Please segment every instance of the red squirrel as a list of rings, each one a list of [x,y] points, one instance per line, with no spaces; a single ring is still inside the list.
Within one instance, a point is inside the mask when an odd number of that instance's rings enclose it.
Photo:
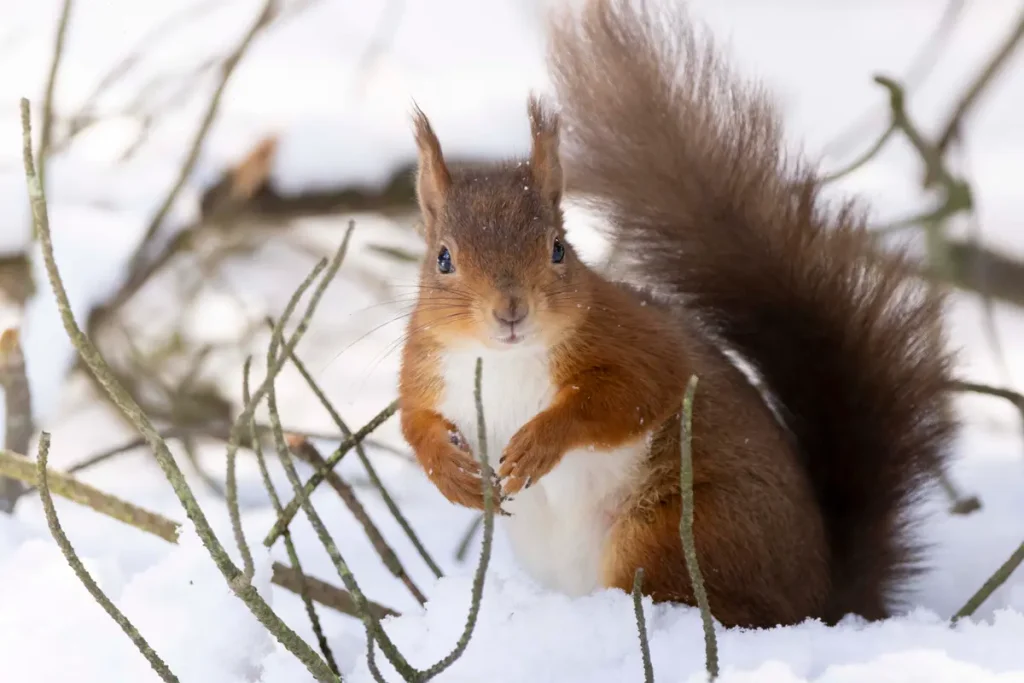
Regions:
[[[399,371],[401,430],[431,482],[454,504],[483,507],[473,386],[475,358],[483,358],[482,396],[489,448],[498,476],[505,526],[518,562],[540,584],[574,596],[609,587],[630,590],[637,567],[645,570],[643,591],[655,600],[696,604],[681,544],[680,425],[682,399],[691,374],[700,378],[692,411],[694,535],[713,616],[725,626],[767,627],[815,618],[831,624],[851,613],[873,621],[892,614],[907,579],[920,569],[921,547],[911,534],[911,506],[946,461],[957,429],[948,391],[952,361],[943,333],[943,294],[919,281],[907,256],[874,248],[863,210],[852,201],[825,207],[818,174],[784,150],[779,116],[762,87],[737,77],[710,40],[700,37],[683,11],[615,0],[588,0],[580,13],[552,21],[548,59],[560,111],[531,96],[527,108],[532,136],[530,156],[519,161],[449,167],[426,115],[417,108],[413,116],[419,158],[416,185],[428,250]],[[611,282],[584,263],[566,238],[561,201],[568,190],[608,219],[611,243],[632,261],[624,282]],[[742,357],[763,389],[729,355]]]

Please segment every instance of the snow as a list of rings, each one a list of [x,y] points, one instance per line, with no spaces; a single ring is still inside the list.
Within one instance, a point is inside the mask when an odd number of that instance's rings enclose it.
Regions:
[[[281,136],[272,178],[283,193],[344,184],[378,185],[411,157],[408,113],[414,100],[431,118],[449,155],[494,158],[526,149],[525,94],[545,87],[537,27],[543,2],[408,0],[390,46],[364,78],[356,69],[386,4],[319,0],[258,40],[236,73],[201,158],[167,224],[170,231],[194,219],[202,188],[267,133]],[[952,476],[959,488],[982,499],[983,510],[966,517],[950,516],[938,492],[925,503],[921,533],[932,546],[930,571],[915,582],[908,611],[881,624],[804,625],[767,631],[718,631],[724,682],[1024,681],[1024,571],[1019,571],[970,618],[951,628],[946,621],[1024,538],[1024,453],[1020,415],[1002,400],[971,396],[958,401],[966,424]],[[261,1],[136,3],[126,0],[77,0],[58,88],[58,111],[75,112],[107,70],[140,42],[149,48],[125,83],[99,100],[100,114],[120,111],[154,75],[166,77],[154,90],[166,110],[146,144],[122,163],[139,130],[138,117],[110,116],[48,162],[47,187],[57,259],[79,323],[120,284],[128,258],[175,175],[214,81],[208,73],[177,101],[173,78],[228,50],[258,10]],[[945,7],[919,0],[865,0],[855,4],[698,0],[692,10],[727,44],[744,71],[764,77],[780,96],[794,140],[832,169],[845,165],[871,136],[840,155],[824,155],[828,143],[867,110],[876,110],[875,134],[885,126],[885,95],[869,78],[877,71],[900,77]],[[65,529],[95,578],[183,681],[296,683],[310,676],[234,598],[186,523],[179,546],[169,545],[67,501],[56,502]],[[641,681],[642,671],[631,599],[611,591],[575,599],[543,591],[524,577],[499,529],[477,629],[464,656],[439,681]],[[354,457],[340,467],[429,602],[422,609],[381,563],[353,517],[329,489],[317,492],[314,502],[368,596],[404,613],[384,625],[414,666],[427,666],[451,651],[464,626],[479,534],[464,564],[452,555],[473,514],[445,502],[407,457],[373,446],[368,451],[382,478],[446,576],[438,582],[372,490]],[[49,536],[38,500],[28,497],[0,525],[0,655],[4,680],[37,681],[157,681],[132,644],[79,584]],[[352,426],[363,423],[393,398],[402,325],[416,271],[368,251],[371,242],[420,249],[409,230],[381,217],[359,216],[351,252],[300,350],[307,365]],[[36,418],[53,434],[52,465],[63,468],[135,436],[79,376],[64,379],[73,358],[33,247],[34,274],[40,289],[20,319]],[[0,255],[25,249],[29,234],[17,105],[22,94],[33,98],[36,127],[59,1],[5,6],[0,53],[5,85],[0,100]],[[1024,95],[1024,58],[1019,53],[972,118],[961,170],[973,179],[987,246],[1024,255],[1019,179],[1024,168],[1024,133],[1018,118]],[[934,74],[911,95],[911,113],[927,132],[937,131],[953,99],[1018,13],[1019,2],[968,3]],[[1024,315],[1004,305],[994,306],[1008,367],[1005,375],[989,349],[978,298],[957,296],[949,315],[962,377],[1024,387]],[[277,313],[312,263],[270,242],[255,255],[227,262],[223,280],[245,302],[245,315]],[[259,543],[274,518],[251,458],[239,458],[243,522],[257,559],[256,587],[282,618],[315,648],[315,641],[299,598],[269,584],[270,560],[287,561],[280,543],[265,553]],[[645,604],[656,681],[703,681],[702,626],[694,609]],[[898,141],[873,163],[837,185],[834,191],[862,193],[872,201],[879,221],[916,211],[925,203],[912,150]],[[82,475],[91,484],[180,521],[185,514],[146,449],[138,449]],[[233,339],[243,320],[232,295],[210,290],[185,320],[185,334],[196,344]],[[362,625],[321,607],[326,633],[347,681],[369,681]],[[332,433],[331,420],[290,368],[278,388],[285,423],[295,429]],[[179,460],[220,539],[237,558],[223,501],[201,483],[183,457]],[[340,584],[306,519],[292,524],[306,572]],[[308,242],[330,250],[340,240],[342,219],[302,220],[293,230]],[[241,352],[218,360],[213,379],[229,396],[239,396]],[[215,442],[199,442],[200,463],[216,477],[224,476],[223,448]],[[202,16],[172,33],[146,34],[167,17],[202,5]],[[604,247],[582,226],[586,217],[572,213],[575,237],[595,259]],[[406,453],[393,419],[376,437]],[[392,289],[368,285],[364,273],[377,273]],[[290,490],[282,472],[273,469],[278,492]],[[20,315],[4,309],[0,321],[11,325]]]

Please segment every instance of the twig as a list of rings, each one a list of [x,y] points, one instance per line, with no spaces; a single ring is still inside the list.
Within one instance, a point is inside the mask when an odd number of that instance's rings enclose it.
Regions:
[[[38,173],[39,181],[44,193],[46,186],[45,181],[46,159],[50,152],[51,147],[54,112],[54,99],[58,74],[63,52],[72,4],[71,0],[64,0],[62,7],[53,49],[44,97],[38,157]]]
[[[950,0],[937,23],[935,29],[916,54],[901,80],[906,84],[905,89],[909,91],[925,81],[937,62],[941,49],[955,28],[965,4],[965,0]],[[867,112],[859,121],[849,125],[845,132],[838,134],[823,150],[824,154],[840,153],[836,148],[844,148],[850,144],[852,138],[858,136],[863,129],[872,124],[875,117],[873,112]]]
[[[1022,423],[1022,427],[1024,427],[1024,394],[1008,389],[986,385],[979,383],[960,380],[956,380],[951,385],[952,389],[959,392],[969,393],[973,393],[1001,398],[1008,401],[1013,404],[1021,415]]]
[[[954,625],[959,619],[970,616],[991,596],[993,592],[1001,586],[1024,560],[1024,543],[1022,543],[1011,555],[992,575],[952,618]]]
[[[181,524],[157,513],[140,507],[99,490],[64,473],[48,468],[47,475],[50,493],[83,505],[100,514],[118,520],[138,530],[176,544]],[[310,576],[304,576],[305,581],[312,587],[311,593],[317,602],[347,615],[356,616],[354,602],[347,592]],[[0,474],[19,479],[34,486],[38,483],[37,465],[32,459],[20,454],[0,449]],[[299,571],[276,562],[273,566],[273,583],[294,593],[298,593]],[[379,618],[398,614],[395,610],[375,603],[370,603],[370,611]]]
[[[943,155],[956,135],[963,120],[985,90],[1008,60],[1024,37],[1024,12],[1022,12],[1017,21],[1015,28],[992,56],[964,94],[951,114],[936,144],[936,150],[938,154]],[[930,184],[931,176],[925,182],[926,187]]]
[[[894,124],[890,125],[874,144],[858,158],[843,168],[826,175],[821,178],[821,183],[828,183],[833,182],[851,174],[862,167],[870,161],[878,154],[888,141],[897,128]]]
[[[358,611],[366,629],[368,643],[376,640],[393,667],[406,681],[418,681],[420,676],[419,672],[411,666],[369,611],[366,597],[319,515],[306,497],[300,505],[333,564],[343,584],[355,599]],[[287,477],[297,495],[301,493],[302,483],[292,462],[277,409],[275,384],[270,382],[267,392],[268,411],[275,444]],[[267,366],[272,366],[278,358],[278,349],[281,343],[285,319],[283,317],[275,327],[268,347]],[[290,352],[286,350],[282,357]]]
[[[23,453],[28,452],[30,442],[35,430],[33,419],[30,388],[26,374],[25,358],[20,343],[18,329],[7,329],[0,336],[0,386],[5,396],[5,449]],[[17,501],[26,491],[22,481],[10,478],[0,478],[0,512],[9,513],[13,512]]]
[[[130,261],[128,283],[135,282],[142,274],[147,248],[183,189],[196,164],[205,138],[218,112],[222,96],[233,73],[256,36],[271,22],[277,11],[277,0],[266,0],[260,12],[237,46],[225,59],[221,65],[220,79],[208,104],[202,120],[194,136],[175,182],[170,189],[154,215],[137,250]]]
[[[442,577],[442,571],[433,559],[384,485],[370,461],[360,442],[354,442],[354,449],[369,478],[380,494],[385,504],[421,557],[437,578]],[[338,428],[346,438],[352,437],[352,432],[296,353],[292,352],[290,356],[293,364],[318,399],[328,412]],[[317,468],[318,471],[331,472],[322,459]],[[418,594],[414,586],[409,589]],[[401,574],[405,575],[405,571],[401,568]],[[420,598],[421,605],[426,600]],[[395,563],[399,562],[395,556]]]
[[[703,623],[705,642],[706,667],[711,680],[715,680],[719,673],[717,641],[704,582],[698,560],[693,530],[694,503],[693,495],[692,444],[692,417],[694,398],[698,380],[696,375],[692,375],[688,383],[683,402],[681,445],[681,478],[682,512],[679,531],[682,542],[687,567]]]
[[[50,434],[44,431],[40,437],[36,471],[44,511],[51,533],[69,565],[92,596],[132,641],[163,681],[177,683],[178,679],[140,633],[137,629],[103,592],[80,560],[60,524],[49,488],[47,463],[50,440]]]
[[[278,562],[274,562],[272,566],[274,584],[302,597],[303,591],[313,601],[346,615],[359,618],[358,608],[355,601],[350,593],[324,581]],[[378,620],[387,617],[398,616],[400,612],[372,601],[367,601],[367,607],[371,615]]]
[[[491,555],[495,513],[494,488],[494,475],[489,460],[485,418],[482,400],[482,358],[477,358],[475,370],[474,395],[477,413],[478,453],[481,466],[481,479],[483,490],[484,507],[483,526],[483,543],[479,562],[474,575],[471,593],[471,603],[463,633],[451,653],[425,671],[422,680],[430,680],[449,668],[463,653],[468,646],[474,631],[481,603],[487,569]]]
[[[85,506],[99,513],[117,520],[173,543],[177,543],[179,524],[153,512],[140,508],[103,492],[66,474],[51,470],[47,470],[48,487],[52,493]],[[36,463],[26,456],[4,449],[0,454],[0,474],[37,485],[39,480]]]
[[[455,555],[455,559],[460,562],[464,561],[471,542],[476,532],[479,528],[483,519],[483,514],[477,514],[465,531],[456,549]]]
[[[632,595],[639,636],[640,641],[645,683],[654,683],[654,677],[646,626],[646,622],[642,604],[642,585],[644,573],[643,567],[639,567],[635,572]]]
[[[335,490],[359,523],[382,561],[392,574],[402,582],[421,605],[426,602],[426,598],[407,573],[397,555],[389,545],[362,505],[351,486],[334,471],[329,471],[327,475],[327,483]],[[293,455],[316,469],[324,468],[324,458],[313,444],[301,437],[296,438],[289,435],[286,439]],[[280,514],[281,510],[275,510]]]
[[[23,157],[33,219],[37,228],[46,271],[65,330],[81,358],[111,399],[147,440],[159,464],[201,540],[232,590],[276,639],[305,665],[317,681],[336,681],[334,674],[316,652],[276,615],[251,583],[245,581],[220,542],[177,465],[167,445],[148,418],[128,392],[117,382],[110,368],[76,322],[55,261],[45,198],[35,170],[32,151],[30,105],[26,98],[21,99],[23,140]]]
[[[393,401],[350,437],[344,440],[326,461],[325,468],[317,470],[307,481],[300,492],[286,505],[283,512],[268,533],[263,543],[268,546],[274,543],[295,516],[300,506],[324,480],[327,472],[335,467],[349,450],[357,443],[362,442],[366,437],[397,412],[398,405],[397,401]]]
[[[300,560],[290,533],[285,533],[284,540],[289,559],[297,574],[296,588],[303,602],[314,633],[325,659],[333,672],[340,676],[340,672],[326,638],[318,615],[309,593],[309,586],[303,574]],[[280,515],[281,503],[269,474],[261,442],[256,432],[255,420],[250,417],[249,424],[250,435],[265,488],[276,512]],[[248,406],[251,402],[249,379],[251,364],[251,356],[246,359],[243,369],[243,403]],[[239,527],[236,533],[244,542],[244,535]],[[237,515],[237,501],[234,507]]]
[[[251,581],[254,575],[254,563],[252,553],[246,538],[242,524],[238,500],[237,479],[237,449],[228,449],[226,456],[225,496],[232,528],[236,543],[243,560],[243,572],[247,580]],[[251,403],[249,393],[249,376],[251,364],[251,357],[247,357],[243,367],[243,401],[247,406]],[[250,431],[259,464],[262,472],[265,468],[262,455],[262,450],[256,436],[254,422],[250,417]],[[297,562],[297,558],[290,557],[291,564],[301,571],[301,567]],[[268,486],[268,492],[273,500],[277,498],[272,486]],[[337,673],[337,666],[330,667]],[[264,479],[269,484],[269,476]]]

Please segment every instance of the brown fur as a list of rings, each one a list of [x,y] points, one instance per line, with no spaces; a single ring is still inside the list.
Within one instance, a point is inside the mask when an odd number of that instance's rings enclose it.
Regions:
[[[554,29],[551,59],[569,133],[561,143],[559,119],[533,98],[527,106],[534,140],[528,161],[450,169],[422,111],[415,118],[420,160],[418,184],[428,250],[399,376],[402,430],[433,484],[454,503],[482,508],[478,467],[452,424],[436,411],[445,385],[438,362],[441,352],[472,340],[499,348],[500,315],[526,310],[522,335],[546,345],[556,395],[550,406],[522,425],[502,454],[498,472],[506,496],[543,478],[568,450],[594,445],[596,453],[652,436],[637,484],[613,513],[602,568],[603,584],[629,590],[636,567],[646,568],[645,591],[658,600],[694,602],[680,541],[679,415],[686,382],[694,372],[700,378],[693,418],[695,534],[712,610],[726,625],[769,626],[815,617],[833,620],[850,611],[878,619],[913,557],[902,516],[924,476],[939,466],[953,428],[943,391],[947,362],[942,345],[939,298],[919,291],[902,300],[912,281],[902,261],[872,256],[860,219],[848,208],[832,216],[816,208],[815,182],[808,171],[796,169],[796,193],[780,150],[777,120],[758,90],[736,82],[710,49],[699,48],[691,28],[675,15],[663,36],[646,15],[615,2],[593,0],[578,23],[563,22]],[[659,296],[605,280],[581,262],[564,237],[560,200],[564,177],[614,219],[614,239],[647,269],[633,280],[655,287]],[[722,346],[739,350],[763,376],[785,420],[781,425],[757,390],[727,357]],[[435,256],[448,249],[455,271],[441,274]],[[554,240],[565,244],[565,262],[551,263]],[[678,84],[668,81],[680,60],[689,69]]]
[[[719,341],[742,354],[759,372],[783,415],[811,481],[828,540],[830,595],[823,616],[832,621],[851,611],[872,619],[886,616],[901,584],[916,569],[919,550],[909,537],[908,512],[926,478],[942,468],[955,427],[948,402],[949,358],[942,331],[942,297],[916,281],[905,257],[883,257],[873,250],[861,211],[849,202],[832,212],[822,207],[816,175],[797,161],[787,161],[775,107],[759,87],[735,77],[709,40],[700,38],[680,9],[614,0],[592,0],[578,19],[567,18],[554,26],[549,57],[570,136],[562,147],[568,182],[613,218],[616,245],[637,259],[636,279],[654,285],[685,305]]]

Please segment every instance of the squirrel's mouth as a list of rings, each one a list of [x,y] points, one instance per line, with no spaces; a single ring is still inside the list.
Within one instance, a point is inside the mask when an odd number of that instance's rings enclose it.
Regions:
[[[507,335],[495,337],[498,342],[507,345],[514,345],[520,343],[524,338],[522,334],[518,334],[514,331],[509,331]]]
[[[500,344],[510,346],[516,345],[524,341],[526,335],[523,334],[522,326],[512,325],[502,325],[498,331],[492,338]]]

